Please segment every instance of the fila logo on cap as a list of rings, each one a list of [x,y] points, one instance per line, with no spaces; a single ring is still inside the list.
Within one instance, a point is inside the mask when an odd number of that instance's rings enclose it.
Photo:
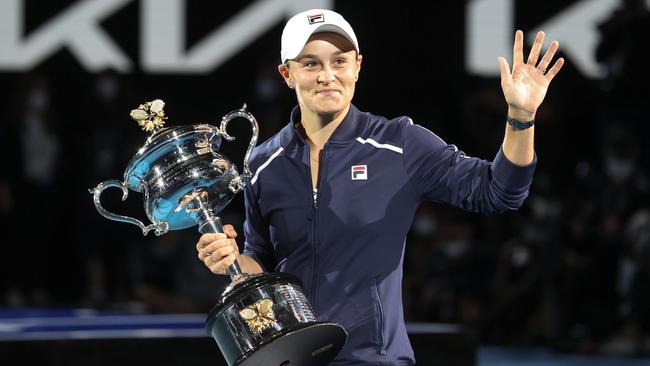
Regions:
[[[355,165],[351,167],[351,179],[354,180],[366,180],[368,179],[367,170],[367,165]]]
[[[314,15],[308,15],[308,20],[309,24],[321,23],[324,22],[324,14],[322,13]]]

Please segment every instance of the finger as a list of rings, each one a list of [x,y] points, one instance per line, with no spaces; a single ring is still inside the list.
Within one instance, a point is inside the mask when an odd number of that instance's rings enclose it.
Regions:
[[[564,59],[563,58],[559,58],[555,63],[551,69],[546,73],[546,76],[549,82],[555,77],[562,67],[564,63]]]
[[[207,246],[203,248],[198,250],[197,255],[198,259],[204,262],[210,256],[214,250],[209,246]]]
[[[240,252],[239,251],[239,247],[235,239],[230,239],[230,244],[234,251]]]
[[[234,249],[232,243],[232,239],[221,239],[210,243],[199,251],[199,258],[202,259],[207,255],[214,253],[216,253],[223,248],[227,248],[228,250],[225,254],[232,252]],[[212,258],[219,260],[222,256],[217,255]]]
[[[223,226],[224,232],[227,236],[231,238],[235,238],[237,237],[237,233],[232,225],[228,224]]]
[[[510,77],[511,77],[510,70],[508,63],[503,56],[498,58],[500,72],[501,80],[501,84],[503,85],[509,83]]]
[[[199,260],[203,260],[205,256],[205,252],[204,254],[205,248],[209,245],[202,242],[200,240],[196,245],[197,256]]]
[[[515,34],[515,37],[513,49],[513,67],[514,69],[515,65],[523,63],[523,33],[521,30],[517,30]]]
[[[229,255],[223,259],[224,269],[224,271],[234,263],[236,259],[236,256],[233,254],[231,254]]]
[[[544,39],[545,35],[544,32],[540,31],[537,34],[527,61],[527,64],[533,66],[537,63],[542,46]]]
[[[231,246],[225,246],[227,247],[223,247],[213,250],[215,251],[212,251],[209,257],[214,260],[216,261],[220,261],[221,260],[228,255],[233,254],[234,250]]]
[[[199,259],[203,261],[207,255],[208,256],[216,250],[220,248],[227,247],[231,247],[230,239],[224,238],[211,242],[203,247],[197,244],[197,255]]]
[[[206,254],[205,249],[198,249],[197,252],[197,258],[202,261],[205,262],[205,260],[208,256]]]
[[[235,261],[235,257],[234,255],[230,255],[222,260],[208,264],[208,268],[215,274],[225,274],[228,267]]]
[[[223,274],[224,265],[221,263],[211,263],[206,265],[208,266],[208,267],[212,273],[217,274]]]
[[[217,256],[213,254],[215,253],[210,253],[210,255],[206,256],[201,259],[204,264],[209,268],[212,266],[213,266],[219,262],[219,259],[215,259],[216,257]]]
[[[197,247],[197,250],[203,248],[209,244],[217,240],[221,239],[225,239],[227,238],[226,234],[220,233],[212,233],[208,234],[205,234],[200,237],[196,247]]]
[[[555,40],[554,40],[547,51],[537,67],[539,69],[545,73],[547,69],[556,52],[559,47],[559,42]]]

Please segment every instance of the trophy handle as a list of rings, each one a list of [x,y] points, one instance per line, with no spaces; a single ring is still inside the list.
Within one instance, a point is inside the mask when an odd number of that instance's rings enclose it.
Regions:
[[[147,226],[137,219],[126,216],[114,214],[105,210],[101,204],[100,197],[104,190],[110,187],[116,187],[121,189],[123,194],[122,197],[123,202],[128,196],[128,189],[124,183],[117,180],[108,180],[98,184],[94,189],[89,189],[89,193],[93,194],[95,207],[100,214],[110,220],[128,223],[138,226],[142,230],[143,235],[147,235],[150,230],[155,230],[155,235],[161,235],[165,233],[170,229],[166,222],[159,222]]]
[[[247,106],[245,103],[242,108],[232,111],[223,117],[221,123],[219,130],[220,135],[226,140],[231,141],[235,139],[226,132],[228,122],[234,118],[241,117],[248,119],[251,123],[252,129],[252,136],[243,161],[243,169],[242,178],[251,178],[252,175],[249,166],[249,158],[256,144],[258,137],[258,123],[254,116],[246,110]]]

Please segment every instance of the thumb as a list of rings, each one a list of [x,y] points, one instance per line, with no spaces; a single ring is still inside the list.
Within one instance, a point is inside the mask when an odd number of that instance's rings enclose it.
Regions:
[[[498,58],[501,80],[502,85],[505,84],[509,83],[510,77],[511,76],[510,69],[508,63],[505,59],[504,57],[498,57]]]
[[[224,232],[229,238],[235,238],[237,237],[237,233],[232,225],[228,224],[223,226]]]

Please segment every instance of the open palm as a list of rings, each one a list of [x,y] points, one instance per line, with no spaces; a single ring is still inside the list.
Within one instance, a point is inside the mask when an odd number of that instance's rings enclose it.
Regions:
[[[559,46],[558,42],[554,40],[538,65],[538,60],[544,38],[544,32],[538,32],[526,63],[524,63],[523,52],[523,32],[519,30],[515,34],[515,38],[513,50],[513,62],[512,73],[506,59],[499,56],[499,61],[501,80],[501,86],[507,103],[511,111],[516,111],[519,115],[527,116],[532,119],[545,96],[549,85],[564,63],[564,58],[559,58],[547,72],[548,67],[552,60]]]

